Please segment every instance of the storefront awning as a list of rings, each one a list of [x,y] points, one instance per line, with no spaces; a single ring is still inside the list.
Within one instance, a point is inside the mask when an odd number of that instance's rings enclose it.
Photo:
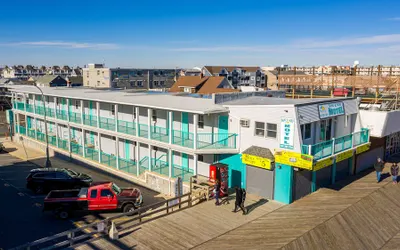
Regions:
[[[273,164],[272,164],[275,160],[274,156],[271,151],[267,148],[260,147],[256,146],[251,146],[251,147],[242,152],[242,162],[245,164],[257,167],[266,169],[271,170]]]

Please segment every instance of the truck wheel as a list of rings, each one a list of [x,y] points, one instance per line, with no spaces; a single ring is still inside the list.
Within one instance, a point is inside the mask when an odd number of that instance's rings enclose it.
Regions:
[[[69,215],[68,211],[64,210],[60,210],[58,214],[59,218],[64,220],[68,218],[69,216]]]
[[[37,185],[34,190],[35,193],[38,194],[42,194],[44,191],[43,187],[41,185]]]
[[[133,212],[135,209],[134,205],[130,204],[126,204],[123,208],[123,213]]]

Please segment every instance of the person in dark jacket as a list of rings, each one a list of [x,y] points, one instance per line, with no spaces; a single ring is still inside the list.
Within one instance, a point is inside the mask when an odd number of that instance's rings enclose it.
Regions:
[[[399,167],[398,165],[393,163],[391,167],[390,172],[392,176],[392,178],[393,184],[397,184],[397,178],[399,171]]]
[[[233,211],[231,211],[236,213],[239,207],[242,211],[244,216],[247,212],[248,211],[244,208],[244,204],[246,193],[244,189],[237,187],[235,187],[236,196],[235,207]]]
[[[377,161],[374,165],[375,171],[376,171],[377,181],[379,183],[381,178],[381,174],[383,170],[384,166],[384,164],[380,157],[379,158],[378,156]]]
[[[220,205],[219,200],[220,190],[221,186],[220,188],[220,182],[217,180],[215,184],[214,190],[215,194],[215,198],[216,200],[215,205],[218,206]]]

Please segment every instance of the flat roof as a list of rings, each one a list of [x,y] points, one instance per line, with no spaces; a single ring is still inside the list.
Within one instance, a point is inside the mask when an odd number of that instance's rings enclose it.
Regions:
[[[205,114],[226,112],[229,110],[221,105],[215,104],[212,99],[183,96],[179,96],[166,92],[146,91],[148,92],[132,92],[121,90],[103,90],[83,88],[53,87],[41,87],[41,89],[45,95],[68,98],[113,103],[143,107],[194,113]],[[9,87],[12,92],[23,93],[40,94],[40,91],[34,86],[13,85]]]
[[[257,105],[261,106],[266,105],[289,105],[298,106],[302,105],[319,103],[330,102],[340,101],[347,100],[352,100],[355,98],[317,98],[309,99],[311,98],[297,99],[281,98],[271,97],[257,96],[253,96],[247,98],[239,99],[222,103],[222,105],[227,106],[236,106]]]

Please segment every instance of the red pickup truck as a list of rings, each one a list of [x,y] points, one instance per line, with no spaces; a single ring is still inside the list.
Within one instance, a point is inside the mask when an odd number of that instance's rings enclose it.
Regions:
[[[124,213],[131,212],[142,205],[143,201],[142,195],[139,189],[135,188],[128,188],[122,189],[112,182],[104,182],[100,183],[94,183],[89,187],[73,190],[52,190],[47,196],[44,201],[43,211],[51,211],[60,218],[64,219],[68,218],[71,212],[76,211],[103,211],[122,210]]]

